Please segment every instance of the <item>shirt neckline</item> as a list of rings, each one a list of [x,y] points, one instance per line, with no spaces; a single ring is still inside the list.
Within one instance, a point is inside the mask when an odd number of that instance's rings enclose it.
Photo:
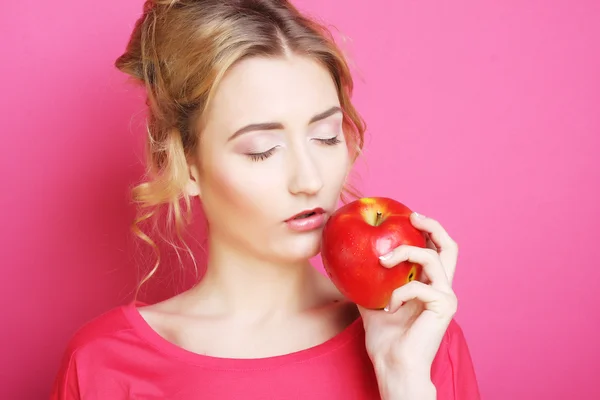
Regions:
[[[169,341],[156,332],[141,315],[137,307],[144,304],[136,301],[122,306],[122,310],[129,323],[138,335],[145,341],[164,354],[178,359],[187,363],[212,369],[227,370],[259,370],[270,369],[293,363],[302,363],[330,353],[346,345],[361,333],[363,329],[362,319],[360,316],[339,333],[324,342],[305,349],[282,355],[259,358],[229,358],[204,355],[187,350]]]

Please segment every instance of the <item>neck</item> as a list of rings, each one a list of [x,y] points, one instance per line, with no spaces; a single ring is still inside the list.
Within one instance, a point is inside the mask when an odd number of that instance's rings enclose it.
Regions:
[[[207,270],[200,284],[190,291],[191,300],[200,307],[219,314],[251,319],[261,319],[282,316],[300,312],[314,306],[317,287],[321,274],[312,267],[308,260],[292,263],[279,262],[262,258],[255,254],[250,254],[224,242],[211,238],[209,245]]]

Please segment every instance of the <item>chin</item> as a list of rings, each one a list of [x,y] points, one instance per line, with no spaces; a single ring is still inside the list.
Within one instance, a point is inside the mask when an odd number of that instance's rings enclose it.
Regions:
[[[293,238],[280,248],[286,248],[287,256],[295,261],[307,260],[319,254],[321,249],[321,229],[301,236]]]

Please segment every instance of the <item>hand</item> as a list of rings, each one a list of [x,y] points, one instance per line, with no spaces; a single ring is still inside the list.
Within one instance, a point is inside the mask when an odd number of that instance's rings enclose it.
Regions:
[[[410,381],[431,384],[430,377],[431,366],[447,328],[457,310],[457,300],[452,288],[452,284],[458,256],[458,247],[442,226],[435,220],[416,214],[410,215],[413,226],[424,232],[427,238],[428,248],[408,246],[399,246],[390,253],[381,257],[381,264],[385,267],[391,268],[403,261],[415,262],[423,266],[423,279],[411,282],[395,290],[388,306],[383,310],[371,310],[359,307],[362,316],[366,334],[366,349],[374,365],[380,387],[383,390],[397,383]]]

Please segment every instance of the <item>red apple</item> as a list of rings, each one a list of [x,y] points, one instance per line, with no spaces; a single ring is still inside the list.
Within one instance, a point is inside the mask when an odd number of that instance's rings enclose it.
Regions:
[[[322,235],[321,256],[325,270],[332,281],[344,296],[355,303],[369,309],[382,309],[387,305],[394,290],[413,280],[421,279],[422,265],[405,261],[392,268],[381,266],[379,257],[387,253],[402,244],[422,247],[426,247],[426,240],[424,234],[413,226],[409,219],[412,212],[407,206],[390,198],[380,197],[371,197],[357,200],[343,206],[334,212],[325,224]]]

